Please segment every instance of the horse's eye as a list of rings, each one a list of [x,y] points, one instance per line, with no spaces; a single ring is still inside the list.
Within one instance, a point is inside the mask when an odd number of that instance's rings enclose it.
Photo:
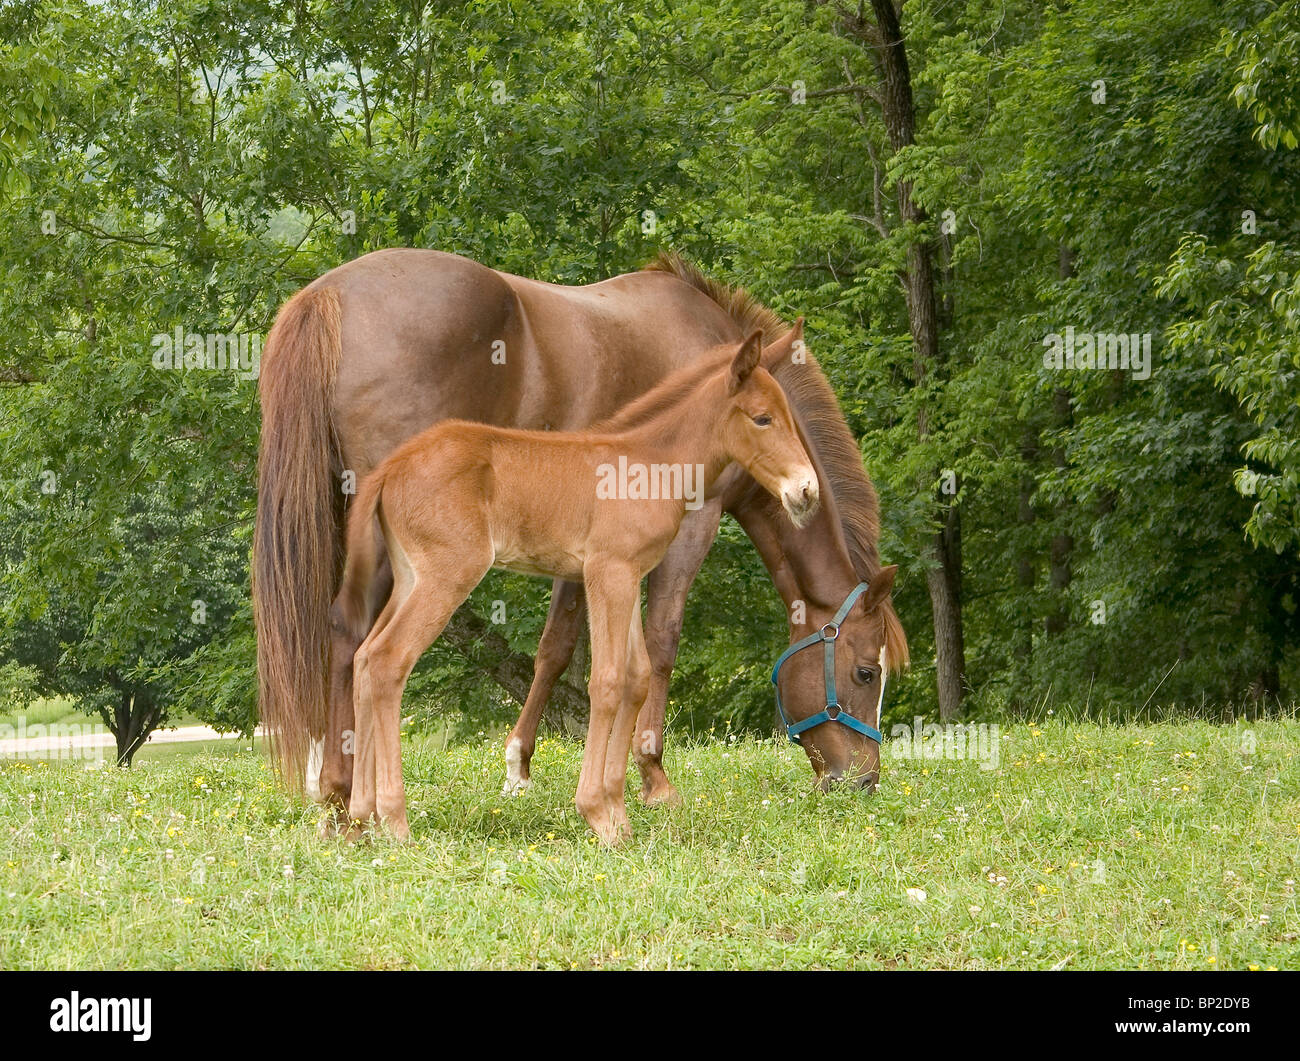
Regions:
[[[753,422],[758,426],[763,427],[770,426],[772,419],[770,415],[766,414],[762,414],[753,418]]]
[[[870,685],[874,679],[874,673],[869,667],[859,666],[856,670],[856,676],[859,682],[864,685]]]

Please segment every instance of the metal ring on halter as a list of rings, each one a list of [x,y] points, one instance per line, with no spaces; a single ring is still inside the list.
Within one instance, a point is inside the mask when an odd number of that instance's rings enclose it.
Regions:
[[[821,629],[821,636],[824,641],[833,641],[837,640],[840,630],[839,624],[832,622],[827,622]],[[832,629],[833,633],[829,635],[825,632]]]

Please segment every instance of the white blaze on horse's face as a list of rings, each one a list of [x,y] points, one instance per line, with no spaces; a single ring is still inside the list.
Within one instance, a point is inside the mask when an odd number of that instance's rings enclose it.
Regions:
[[[883,712],[883,706],[888,673],[886,653],[886,647],[883,643],[880,651],[879,662],[881,673],[881,682],[876,717],[874,725],[876,729],[880,731]]]

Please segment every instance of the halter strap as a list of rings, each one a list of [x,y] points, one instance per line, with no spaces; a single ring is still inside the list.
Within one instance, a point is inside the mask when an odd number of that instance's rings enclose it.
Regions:
[[[841,625],[856,602],[869,587],[867,582],[860,582],[849,594],[829,622],[818,631],[792,644],[780,655],[772,671],[771,680],[775,688],[777,708],[790,740],[798,743],[800,733],[826,722],[838,722],[880,744],[883,738],[879,730],[867,725],[840,707],[837,697],[835,677],[835,644],[839,635]],[[824,683],[826,695],[826,708],[802,721],[791,723],[782,706],[778,679],[781,666],[796,653],[819,643],[824,643]]]

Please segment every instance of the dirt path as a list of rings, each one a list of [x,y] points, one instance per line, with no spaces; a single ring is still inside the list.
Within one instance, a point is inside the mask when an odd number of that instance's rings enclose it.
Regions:
[[[88,721],[84,723],[54,723],[28,726],[28,730],[42,730],[38,735],[0,739],[0,758],[13,757],[38,757],[46,753],[66,753],[106,748],[115,749],[115,737],[100,723]],[[242,739],[238,734],[220,733],[208,726],[194,725],[154,731],[147,740],[148,745],[201,741],[234,740]]]

